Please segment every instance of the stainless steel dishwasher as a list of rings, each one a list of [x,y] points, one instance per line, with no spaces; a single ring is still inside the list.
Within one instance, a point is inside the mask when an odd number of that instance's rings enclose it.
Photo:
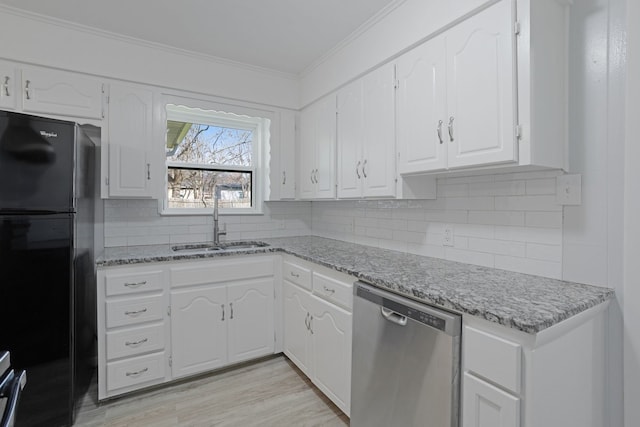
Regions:
[[[375,288],[363,282],[356,282],[354,286],[353,319],[351,427],[385,427],[390,426],[459,427],[460,355],[461,317],[457,315]]]

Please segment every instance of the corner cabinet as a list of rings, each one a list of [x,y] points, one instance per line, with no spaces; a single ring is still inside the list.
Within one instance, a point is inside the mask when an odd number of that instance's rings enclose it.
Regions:
[[[393,64],[388,64],[370,73],[337,92],[337,198],[382,197],[394,197],[396,188],[394,119],[395,77],[395,68]]]
[[[605,332],[607,303],[603,303],[544,330],[536,334],[529,334],[467,315],[463,316],[462,357],[462,380],[461,405],[462,427],[540,427],[555,426],[578,427],[599,427],[606,424],[604,412],[605,356]]]
[[[300,118],[300,145],[298,179],[299,186],[298,195],[300,199],[331,199],[336,197],[336,99],[335,94],[322,99],[302,110]]]
[[[98,308],[98,394],[100,400],[271,354],[275,352],[275,300],[274,275],[281,258],[267,255],[244,255],[193,262],[175,262],[99,268],[97,276]]]
[[[397,119],[398,169],[401,174],[415,174],[451,170],[503,166],[527,166],[541,168],[563,168],[566,139],[566,81],[568,2],[560,0],[501,0],[452,27],[399,57],[396,62],[398,75]],[[546,54],[534,58],[531,52],[535,49]],[[540,16],[545,16],[544,22],[540,22]]]
[[[106,123],[106,132],[103,136],[102,163],[102,169],[108,171],[102,182],[103,197],[131,197],[144,198],[153,197],[155,188],[152,184],[161,171],[152,166],[153,128],[154,124],[153,109],[153,92],[143,87],[118,84],[112,83],[109,88],[108,103],[108,115]]]
[[[284,353],[328,397],[346,414],[350,414],[351,377],[352,305],[352,278],[328,269],[287,256],[284,262],[283,269]]]

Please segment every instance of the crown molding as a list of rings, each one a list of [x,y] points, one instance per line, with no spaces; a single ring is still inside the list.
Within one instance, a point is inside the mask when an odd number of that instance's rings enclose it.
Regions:
[[[315,60],[298,75],[301,78],[303,78],[339,52],[347,47],[377,24],[383,19],[408,0],[394,0],[364,23],[355,30],[349,35],[324,54]]]
[[[268,68],[258,66],[189,50],[170,46],[133,37],[119,34],[72,22],[39,14],[10,6],[2,4],[0,4],[0,13],[4,13],[50,25],[57,26],[69,30],[81,32],[104,38],[170,53],[189,57],[221,65],[230,66],[282,78],[298,81],[300,77],[294,73],[289,73]]]

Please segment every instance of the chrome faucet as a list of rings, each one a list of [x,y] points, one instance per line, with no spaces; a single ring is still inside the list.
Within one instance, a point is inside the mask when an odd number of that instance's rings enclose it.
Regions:
[[[220,236],[222,235],[226,236],[226,226],[224,231],[220,231],[219,228],[218,214],[219,216],[218,207],[218,199],[216,196],[214,199],[213,222],[213,241],[214,245],[220,245]]]

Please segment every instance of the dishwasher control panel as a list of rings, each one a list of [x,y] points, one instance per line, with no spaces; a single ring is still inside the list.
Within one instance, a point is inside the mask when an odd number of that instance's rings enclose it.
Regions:
[[[429,326],[438,330],[443,331],[447,331],[447,321],[453,316],[445,312],[398,296],[391,299],[384,296],[377,292],[371,290],[367,287],[356,285],[355,295],[380,306],[392,311],[397,314]],[[402,298],[402,301],[396,301],[397,298]]]

